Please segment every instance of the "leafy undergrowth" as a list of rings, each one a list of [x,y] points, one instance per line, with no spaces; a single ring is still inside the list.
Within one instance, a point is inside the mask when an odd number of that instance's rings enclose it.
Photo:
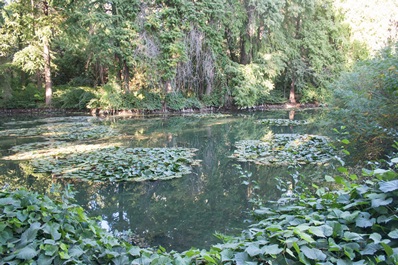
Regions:
[[[253,162],[264,165],[283,165],[306,164],[323,164],[335,157],[335,153],[332,147],[329,145],[327,137],[314,135],[284,134],[272,134],[267,136],[260,140],[243,140],[239,141],[235,144],[237,148],[231,157],[243,162]]]
[[[65,193],[52,199],[46,196],[24,190],[0,191],[0,264],[238,264],[381,264],[398,264],[398,157],[388,161],[389,169],[377,169],[358,177],[339,170],[345,175],[326,178],[332,188],[322,187],[314,195],[300,194],[289,201],[271,208],[261,208],[254,212],[259,221],[252,225],[237,237],[223,237],[226,242],[212,246],[210,250],[191,249],[181,253],[173,251],[166,253],[164,249],[140,248],[113,236],[99,227],[96,220],[88,218],[83,209],[69,201],[73,194]],[[362,183],[354,184],[350,179],[363,179]],[[376,177],[370,177],[370,173]]]

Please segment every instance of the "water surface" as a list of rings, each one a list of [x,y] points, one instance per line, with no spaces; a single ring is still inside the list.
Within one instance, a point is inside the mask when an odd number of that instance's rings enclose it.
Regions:
[[[183,251],[191,247],[206,248],[219,241],[213,234],[217,232],[232,235],[240,233],[250,219],[249,211],[254,207],[250,200],[260,198],[265,202],[279,199],[284,190],[280,190],[281,182],[294,182],[292,175],[298,170],[306,175],[309,184],[313,175],[321,175],[328,170],[321,166],[303,166],[299,169],[287,166],[263,166],[252,163],[238,162],[230,157],[235,150],[234,143],[240,140],[260,139],[270,132],[277,134],[310,134],[327,135],[331,133],[331,129],[320,127],[318,121],[304,126],[270,126],[256,123],[256,120],[268,118],[307,120],[313,121],[323,115],[322,111],[310,111],[291,112],[286,111],[231,113],[227,116],[217,116],[211,117],[191,115],[130,116],[101,118],[91,117],[70,117],[45,119],[34,117],[9,117],[1,119],[0,151],[4,157],[12,154],[9,148],[28,143],[44,141],[43,135],[36,135],[47,127],[53,130],[54,126],[68,126],[71,135],[80,131],[90,121],[110,128],[117,134],[109,135],[104,139],[92,139],[88,138],[70,139],[66,136],[67,141],[85,142],[98,142],[111,145],[115,143],[130,147],[185,147],[198,149],[195,158],[201,160],[200,166],[194,166],[192,173],[181,178],[164,181],[130,182],[109,183],[59,179],[40,173],[35,173],[33,168],[23,161],[0,161],[0,186],[14,188],[23,186],[42,193],[49,191],[53,183],[72,184],[77,192],[76,203],[84,207],[91,216],[100,216],[102,220],[101,225],[112,231],[130,231],[134,233],[133,242],[145,246],[162,246],[169,250]],[[252,173],[251,184],[243,183],[244,179],[236,165],[240,165],[244,170]]]

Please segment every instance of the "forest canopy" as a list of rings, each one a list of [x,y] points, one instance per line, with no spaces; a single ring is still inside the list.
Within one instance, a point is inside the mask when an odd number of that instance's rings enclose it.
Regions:
[[[397,17],[398,4],[391,0],[378,1],[371,3],[354,1],[286,0],[210,0],[190,1],[186,0],[158,1],[116,0],[82,1],[2,0],[0,4],[0,63],[1,91],[0,106],[10,108],[24,108],[45,106],[84,108],[140,109],[160,109],[166,106],[172,109],[197,108],[204,106],[226,106],[249,107],[265,104],[291,102],[323,102],[329,93],[327,84],[358,59],[366,59],[378,49],[394,42],[397,36]]]

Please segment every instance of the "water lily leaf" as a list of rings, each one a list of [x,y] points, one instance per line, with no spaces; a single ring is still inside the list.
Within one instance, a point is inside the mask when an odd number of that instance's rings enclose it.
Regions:
[[[302,252],[303,252],[306,257],[312,260],[320,260],[322,261],[326,259],[326,256],[321,250],[307,247],[308,246],[303,246],[300,248]]]
[[[385,182],[383,181],[379,182],[379,187],[381,191],[385,192],[389,192],[394,191],[398,189],[398,180],[394,180]]]

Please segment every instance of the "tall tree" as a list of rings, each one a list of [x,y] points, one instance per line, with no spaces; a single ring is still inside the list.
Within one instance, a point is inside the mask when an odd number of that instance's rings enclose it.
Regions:
[[[48,1],[30,0],[32,1],[12,0],[7,2],[4,8],[4,25],[1,29],[2,34],[7,37],[2,40],[3,51],[8,49],[13,56],[13,63],[27,73],[31,75],[36,75],[37,84],[40,89],[43,77],[44,75],[45,91],[45,102],[46,106],[50,106],[52,97],[51,62],[51,50],[50,45],[52,41],[57,33],[57,28],[61,20],[56,8]]]

